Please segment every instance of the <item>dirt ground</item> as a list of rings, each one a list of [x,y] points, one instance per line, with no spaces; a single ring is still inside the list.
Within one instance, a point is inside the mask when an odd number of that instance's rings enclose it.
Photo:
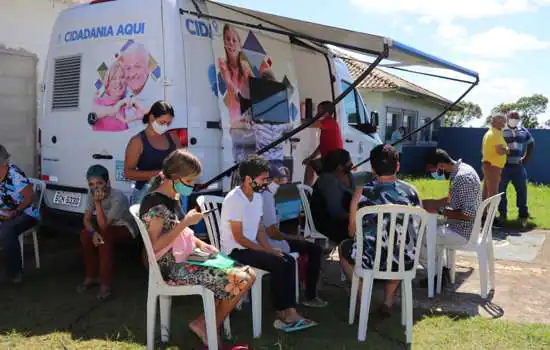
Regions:
[[[532,236],[547,236],[535,259],[529,262],[523,262],[497,259],[495,263],[495,291],[489,296],[488,300],[482,300],[479,294],[480,285],[478,265],[476,257],[457,255],[457,272],[455,285],[450,285],[432,300],[428,299],[426,289],[416,288],[415,293],[415,307],[450,313],[463,313],[493,318],[501,318],[513,321],[550,324],[550,275],[550,231],[539,231],[535,230],[527,232],[508,232],[498,231],[494,232],[495,244],[506,236],[512,236],[528,238]]]

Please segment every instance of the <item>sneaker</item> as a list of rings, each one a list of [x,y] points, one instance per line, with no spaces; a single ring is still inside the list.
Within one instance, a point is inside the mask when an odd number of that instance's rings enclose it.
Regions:
[[[507,219],[506,215],[502,215],[502,214],[497,218],[495,218],[493,225],[494,227],[498,227],[500,228],[505,227],[507,220]]]
[[[322,308],[327,306],[328,304],[327,302],[318,297],[315,298],[310,300],[306,300],[302,302],[302,306],[303,305],[307,307],[318,308]]]
[[[520,225],[523,229],[527,228],[528,224],[528,218],[519,218],[519,221]]]

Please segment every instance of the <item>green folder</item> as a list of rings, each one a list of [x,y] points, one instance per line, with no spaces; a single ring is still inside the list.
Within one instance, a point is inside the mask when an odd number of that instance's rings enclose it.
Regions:
[[[220,269],[229,268],[233,266],[235,262],[234,260],[220,253],[218,253],[214,259],[209,259],[205,261],[187,261],[188,264],[209,267],[218,268]]]

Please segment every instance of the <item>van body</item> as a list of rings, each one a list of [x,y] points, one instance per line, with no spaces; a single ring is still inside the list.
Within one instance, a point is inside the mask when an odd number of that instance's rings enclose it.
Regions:
[[[39,122],[42,178],[48,183],[44,202],[49,208],[74,213],[84,213],[87,201],[86,169],[93,164],[102,164],[110,171],[112,186],[131,196],[134,184],[124,178],[124,154],[129,139],[143,130],[142,116],[156,100],[166,100],[174,106],[175,116],[171,128],[177,130],[182,142],[202,160],[203,170],[200,182],[205,182],[236,163],[247,153],[254,152],[302,123],[313,106],[324,100],[331,101],[348,87],[353,81],[345,65],[328,47],[293,39],[287,36],[195,16],[185,12],[198,10],[208,14],[209,8],[205,2],[186,0],[114,0],[76,6],[62,12],[55,23],[44,75],[42,104]],[[345,147],[351,154],[355,163],[364,160],[374,146],[381,143],[377,134],[365,134],[358,125],[370,123],[369,113],[358,92],[353,90],[336,108],[335,114],[340,126]],[[293,181],[302,181],[304,172],[302,162],[318,145],[318,129],[307,128],[264,155],[269,161],[288,170]],[[245,23],[252,21],[251,17],[219,8],[215,16]],[[231,70],[233,55],[231,39],[238,52],[238,69]],[[232,184],[227,177],[214,190],[227,192]],[[370,170],[368,163],[359,170]],[[243,112],[245,103],[249,108]]]

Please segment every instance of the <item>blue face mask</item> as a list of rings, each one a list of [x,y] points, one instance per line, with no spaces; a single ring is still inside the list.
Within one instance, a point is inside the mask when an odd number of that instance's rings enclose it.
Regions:
[[[181,196],[190,196],[193,191],[194,187],[192,186],[190,186],[180,181],[176,181],[175,183],[174,181],[174,190]]]
[[[432,178],[438,180],[442,180],[446,179],[444,174],[438,174],[440,173],[436,171],[431,173]]]

